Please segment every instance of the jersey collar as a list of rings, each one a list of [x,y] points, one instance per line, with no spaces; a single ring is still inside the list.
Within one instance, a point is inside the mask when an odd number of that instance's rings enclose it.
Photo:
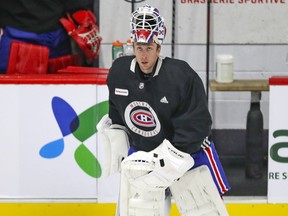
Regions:
[[[161,67],[162,65],[163,59],[166,57],[158,57],[158,60],[155,72],[153,76],[154,77],[158,75]],[[131,62],[130,66],[130,70],[135,73],[136,64],[137,62],[135,57]]]

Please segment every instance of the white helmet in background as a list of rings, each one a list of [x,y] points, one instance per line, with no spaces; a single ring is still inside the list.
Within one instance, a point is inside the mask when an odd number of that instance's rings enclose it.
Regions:
[[[164,19],[160,15],[158,9],[155,8],[148,5],[144,5],[146,6],[140,7],[135,11],[132,14],[132,16],[130,22],[131,34],[131,38],[132,42],[145,43],[149,43],[154,42],[160,45],[162,44],[166,34],[166,28],[164,24]]]

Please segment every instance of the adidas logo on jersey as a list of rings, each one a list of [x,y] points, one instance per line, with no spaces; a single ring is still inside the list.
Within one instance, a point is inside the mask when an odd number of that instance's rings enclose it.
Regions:
[[[162,103],[167,103],[168,104],[169,103],[166,97],[165,96],[159,101]]]

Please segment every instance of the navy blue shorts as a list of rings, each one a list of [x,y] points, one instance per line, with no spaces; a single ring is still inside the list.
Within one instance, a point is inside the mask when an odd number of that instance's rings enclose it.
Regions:
[[[222,195],[232,188],[228,185],[228,182],[226,176],[221,163],[219,159],[217,151],[216,151],[214,143],[211,141],[209,146],[193,154],[192,155],[193,158],[195,162],[195,164],[192,169],[198,167],[202,165],[207,165],[212,175],[214,181],[217,187],[220,194]]]

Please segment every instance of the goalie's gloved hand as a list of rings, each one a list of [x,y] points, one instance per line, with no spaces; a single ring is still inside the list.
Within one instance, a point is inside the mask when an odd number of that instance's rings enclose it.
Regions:
[[[164,189],[168,187],[175,181],[184,175],[189,169],[193,167],[194,163],[194,159],[187,153],[181,151],[175,148],[169,141],[165,139],[161,145],[155,149],[149,152],[139,151],[132,154],[122,161],[121,166],[122,171],[127,177],[129,182],[135,186],[143,188],[148,187],[151,189]]]

